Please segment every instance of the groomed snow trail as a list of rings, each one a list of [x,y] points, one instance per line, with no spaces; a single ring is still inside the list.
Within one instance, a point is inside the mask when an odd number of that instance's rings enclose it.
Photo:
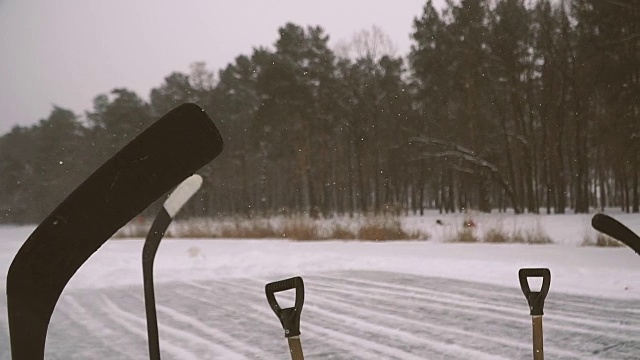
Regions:
[[[303,350],[307,359],[456,359],[467,360],[512,359],[531,359],[531,323],[525,299],[519,289],[454,280],[387,272],[343,271],[304,276],[306,293],[301,325]],[[229,279],[222,280],[160,283],[156,284],[160,340],[163,359],[288,359],[287,347],[279,322],[268,306],[264,294],[264,284],[279,279]],[[77,289],[65,291],[51,321],[46,352],[46,359],[148,359],[142,286],[128,286],[103,289]],[[637,359],[640,355],[640,305],[632,301],[568,295],[554,291],[553,284],[545,305],[544,329],[546,358],[551,359]],[[0,318],[0,360],[9,359],[6,318]],[[2,297],[0,306],[6,306]]]

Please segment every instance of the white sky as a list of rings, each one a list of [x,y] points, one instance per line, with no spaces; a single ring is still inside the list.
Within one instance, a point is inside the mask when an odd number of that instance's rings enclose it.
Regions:
[[[338,41],[351,39],[355,32],[378,25],[396,45],[399,55],[406,55],[410,49],[413,19],[421,14],[425,0],[230,0],[226,1],[204,0],[58,0],[0,0],[0,135],[5,134],[14,124],[29,125],[47,117],[54,104],[81,114],[92,108],[92,98],[116,87],[128,87],[147,100],[151,88],[158,86],[173,71],[188,72],[189,65],[196,61],[205,61],[209,68],[216,72],[241,54],[250,54],[254,46],[272,46],[278,35],[277,29],[289,21],[302,25],[321,25],[330,36],[332,47]]]

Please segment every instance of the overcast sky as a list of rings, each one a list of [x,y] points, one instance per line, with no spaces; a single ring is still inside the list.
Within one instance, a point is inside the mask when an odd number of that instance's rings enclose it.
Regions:
[[[128,87],[147,100],[151,88],[157,87],[171,71],[188,72],[190,63],[204,60],[210,69],[217,71],[241,54],[250,54],[254,46],[272,46],[278,35],[277,29],[289,21],[302,25],[322,25],[330,37],[332,46],[341,40],[349,40],[355,32],[377,25],[391,38],[402,56],[409,52],[413,18],[421,14],[425,0],[179,0],[172,1],[159,0],[0,0],[0,135],[6,133],[16,124],[29,125],[47,117],[54,104],[81,114],[92,108],[92,98],[116,87]]]

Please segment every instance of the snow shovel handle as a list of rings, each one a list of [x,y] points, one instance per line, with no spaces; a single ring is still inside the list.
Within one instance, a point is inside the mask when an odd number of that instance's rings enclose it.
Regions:
[[[288,338],[295,337],[300,335],[300,316],[304,301],[304,284],[301,277],[295,277],[270,283],[265,286],[265,291],[268,302],[274,312],[280,321],[285,331],[285,337]],[[296,297],[294,307],[282,309],[277,302],[274,293],[294,289],[296,290]]]
[[[542,316],[543,314],[544,302],[549,290],[551,277],[550,270],[546,268],[525,268],[519,270],[519,279],[522,290],[528,302],[530,310],[530,314],[533,316]],[[542,277],[543,281],[540,291],[531,291],[529,286],[528,279],[531,277]]]
[[[533,344],[533,360],[544,360],[543,342],[543,338],[542,315],[538,316],[532,316]]]

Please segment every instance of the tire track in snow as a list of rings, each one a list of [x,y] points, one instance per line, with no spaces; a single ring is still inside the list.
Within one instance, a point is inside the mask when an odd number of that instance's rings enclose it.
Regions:
[[[246,352],[250,353],[252,358],[268,360],[270,358],[261,355],[261,350],[245,342],[242,342],[233,337],[229,336],[215,328],[208,326],[202,322],[179,311],[163,306],[158,306],[158,311],[165,314],[177,322],[191,327],[196,329],[200,332],[208,335],[215,340],[221,341],[226,346],[232,348],[238,355],[241,352]]]
[[[477,295],[482,293],[490,295],[499,292],[487,292],[489,291],[468,293],[465,295],[450,292],[448,287],[447,292],[432,290],[429,287],[401,286],[394,283],[388,283],[365,279],[348,279],[331,276],[320,276],[320,278],[332,280],[332,284],[339,282],[350,282],[361,286],[368,289],[380,288],[392,290],[398,290],[414,294],[422,294],[428,296],[435,296],[441,298],[447,298],[453,301],[458,300],[467,301],[472,297],[474,303],[485,307],[488,309],[497,309],[508,308],[515,304],[521,303],[526,307],[526,301],[519,289],[517,290],[518,296],[513,295],[512,292],[507,293],[514,301],[507,302],[502,299],[493,300],[486,298],[478,298]],[[599,314],[603,311],[612,312],[620,312],[619,316],[626,318],[630,315],[630,311],[607,306],[600,309]],[[571,318],[586,312],[574,310],[570,312],[554,309],[554,313],[567,313]],[[561,303],[573,309],[581,307],[581,305],[572,302],[569,300]],[[610,317],[606,318],[598,315],[592,316],[590,314],[589,318],[599,317],[607,320],[598,324],[606,327],[610,321]],[[640,330],[640,320],[637,326],[627,324],[629,329]],[[555,302],[548,298],[546,304],[556,305]],[[506,293],[505,295],[500,297],[507,297]],[[592,310],[596,307],[590,307]],[[442,281],[450,281],[444,279]]]
[[[612,354],[615,358],[624,358],[637,351],[638,342],[620,342],[618,338],[613,341],[603,341],[597,338],[592,341],[586,341],[585,336],[567,336],[566,331],[559,333],[564,337],[558,336],[561,341],[555,342],[563,345],[562,349],[557,348],[553,351],[554,347],[547,345],[547,348],[550,353],[558,353],[562,358],[573,359],[600,358],[611,358]],[[519,334],[521,337],[520,341],[528,343],[530,340],[530,318],[526,310],[522,311],[515,311],[520,315],[517,319],[513,317],[508,317],[502,323],[502,327],[507,328],[511,327],[505,334]],[[315,281],[313,276],[308,276],[306,281],[308,292],[307,299],[313,298],[311,294],[314,290]],[[245,280],[250,284],[245,288],[254,295],[259,292],[255,290],[263,286],[269,280],[264,280],[259,287],[251,285],[257,281]],[[476,329],[476,332],[484,333],[497,334],[494,331],[487,331],[487,326],[483,325],[481,329]],[[554,334],[548,335],[554,331],[548,331],[550,326],[546,326],[545,331],[548,338],[554,338]],[[414,318],[416,313],[410,311],[403,315],[408,318]],[[616,353],[606,352],[601,349],[608,349],[622,348]],[[463,323],[454,323],[453,326],[465,329],[464,320]],[[457,313],[453,312],[444,317],[453,318],[459,317]],[[580,352],[563,351],[563,349],[575,349],[580,349]],[[400,308],[409,309],[415,309],[415,306],[400,306]],[[518,302],[517,307],[521,309],[524,298]],[[237,286],[238,282],[234,281],[233,283],[228,283],[229,286]],[[471,318],[468,323],[475,322],[478,318]],[[520,326],[513,327],[513,321],[516,321]],[[357,299],[362,307],[365,307],[361,299]],[[304,317],[307,322],[311,322],[311,318]],[[390,306],[386,311],[399,306],[395,306]],[[492,326],[495,321],[491,321],[487,323]],[[200,288],[206,288],[206,285],[199,285]],[[506,332],[504,330],[497,333],[498,334]],[[529,354],[529,349],[523,352]],[[259,301],[265,301],[261,297]],[[214,286],[221,286],[218,283]],[[496,328],[500,330],[500,325]],[[518,352],[522,356],[522,351]],[[497,352],[501,353],[502,349]],[[384,308],[381,312],[385,312]]]
[[[216,331],[220,336],[215,336],[211,330],[206,336],[217,342],[236,348],[248,357],[272,359],[280,353],[277,346],[273,346],[267,342],[267,346],[256,348],[255,344],[265,344],[265,338],[260,336],[265,333],[273,333],[272,329],[266,325],[266,329],[257,325],[245,316],[246,310],[243,298],[234,297],[233,293],[225,292],[213,282],[206,286],[201,285],[190,282],[185,283],[166,283],[161,285],[156,294],[157,303],[184,315],[188,313],[190,317],[199,319],[203,326]],[[205,306],[199,305],[201,298],[214,299]],[[176,321],[170,317],[159,317],[159,321]],[[193,326],[183,322],[180,326]],[[228,341],[232,341],[236,345],[230,345]]]
[[[613,358],[637,358],[632,355],[640,352],[640,345],[636,339],[640,338],[640,333],[632,327],[622,331],[618,330],[619,324],[611,329],[600,329],[585,331],[584,326],[577,328],[574,326],[564,327],[558,326],[553,315],[544,315],[552,326],[545,325],[545,337],[552,340],[546,343],[555,343],[562,344],[562,348],[567,349],[579,349],[584,356],[598,355],[596,356],[613,356]],[[359,281],[362,279],[353,279],[353,274],[346,274],[331,283],[328,287],[335,288],[336,282],[344,281]],[[527,326],[521,326],[519,330],[515,329],[510,333],[529,333],[531,324],[529,322]],[[402,303],[401,308],[406,309],[424,308],[429,305],[422,304],[420,307],[415,304],[410,304]],[[525,324],[520,319],[528,319],[526,309],[524,313],[519,319],[512,319],[507,326],[511,326],[513,322]],[[439,315],[438,322],[446,323],[450,317],[451,314],[441,313]],[[607,309],[617,301],[606,299],[594,299],[595,302],[604,301],[608,303]],[[349,296],[354,292],[352,287],[347,287],[346,291],[339,296]],[[400,276],[410,278],[414,277],[411,275],[395,274],[389,274],[392,276]],[[561,294],[559,297],[568,297],[570,301],[574,296]],[[518,302],[517,307],[521,308],[521,302],[524,302],[524,297]],[[355,298],[362,303],[365,296]],[[408,312],[404,316],[413,317],[412,313]],[[615,319],[612,322],[624,323],[619,319]],[[622,302],[624,306],[628,306],[630,301]],[[415,288],[409,288],[410,291],[415,292]],[[547,304],[547,313],[551,312]],[[469,321],[476,321],[477,319],[470,318]],[[320,276],[317,278],[325,278],[328,276]],[[476,300],[474,300],[471,305],[472,307]],[[488,285],[478,284],[484,287]],[[579,314],[573,314],[578,318]],[[352,278],[349,280],[345,280],[345,278]],[[611,332],[615,329],[618,332]],[[372,285],[368,284],[364,288]],[[436,288],[442,284],[437,284]],[[510,307],[515,308],[515,304]],[[461,317],[457,313],[456,317]],[[572,330],[576,332],[569,332]]]
[[[396,350],[388,348],[362,338],[355,337],[340,330],[330,329],[311,321],[304,319],[302,327],[303,337],[312,339],[311,342],[306,342],[302,345],[305,349],[305,353],[308,353],[309,345],[312,345],[312,352],[316,352],[314,343],[321,342],[325,342],[344,350],[337,355],[337,359],[342,359],[347,355],[349,359],[356,354],[365,354],[364,359],[377,359],[381,358],[381,353],[387,355],[386,359],[407,359],[411,354],[404,352],[400,353],[401,357],[392,356],[392,354],[398,354]],[[253,291],[255,288],[246,284],[241,285],[236,281],[230,283],[223,281],[216,281],[214,287],[219,288],[226,286],[225,292],[246,299],[251,298],[246,307],[253,311],[246,311],[246,316],[251,318],[255,321],[269,325],[271,336],[276,338],[284,344],[283,332],[278,321],[269,307],[265,298],[259,292]],[[214,305],[217,303],[197,294],[190,294],[186,295],[197,301],[203,302],[209,305]],[[355,348],[354,345],[362,345],[364,342],[368,347]],[[255,282],[250,280],[243,280],[243,282]],[[371,352],[373,347],[376,352]]]
[[[146,326],[144,322],[136,316],[125,311],[113,302],[105,295],[101,295],[100,307],[106,315],[107,318],[120,325],[130,333],[134,335],[140,339],[144,340],[144,350],[148,350],[147,343],[147,335]],[[193,360],[198,359],[195,353],[181,348],[165,341],[161,347],[161,351],[166,357],[167,353],[172,354],[172,358],[178,359]]]
[[[209,354],[217,356],[222,356],[226,359],[245,359],[245,357],[235,353],[224,347],[214,344],[209,341],[191,333],[159,323],[158,325],[161,339],[164,338],[161,343],[161,351],[171,353],[175,359],[186,360],[210,359],[216,357],[203,356],[203,354]],[[102,302],[105,310],[109,310],[109,315],[111,319],[128,327],[132,333],[147,339],[146,322],[145,318],[128,312],[120,307],[106,296],[102,295]],[[196,352],[185,350],[185,348],[193,349],[194,344],[198,348],[204,348],[205,352],[201,350]],[[183,340],[182,345],[174,344],[171,338]],[[169,337],[169,341],[165,340]]]
[[[350,336],[346,334],[329,331],[319,326],[311,325],[305,320],[302,326],[303,338],[311,338],[311,342],[303,341],[303,348],[307,357],[311,358],[323,356],[330,358],[344,359],[346,355],[348,359],[381,359],[380,354],[367,348],[360,348],[354,353],[353,342],[346,341]],[[248,295],[254,299],[243,307],[243,318],[250,321],[253,327],[261,327],[257,324],[262,324],[266,331],[264,331],[262,341],[268,343],[278,343],[275,359],[288,352],[283,331],[273,313],[268,307],[266,300],[252,292]],[[207,307],[220,306],[219,303],[202,296],[201,292],[191,293],[187,290],[182,290],[182,296],[207,305]],[[237,295],[237,283],[233,283],[225,293]],[[215,282],[215,288],[228,284],[221,282]],[[227,313],[230,309],[222,305],[223,312]],[[242,299],[247,300],[246,293],[242,292]],[[327,350],[327,345],[331,349],[341,349],[343,351]],[[256,305],[259,301],[263,306]],[[199,288],[206,287],[198,284]],[[270,341],[264,341],[267,337]],[[357,355],[364,355],[362,358]]]
[[[63,314],[75,324],[72,328],[93,335],[87,339],[89,343],[80,344],[74,341],[72,349],[65,349],[57,351],[74,354],[67,358],[86,358],[90,355],[96,356],[96,349],[104,349],[109,351],[101,351],[106,354],[114,352],[127,359],[145,359],[144,355],[138,352],[133,353],[124,349],[131,348],[132,343],[126,344],[121,343],[130,340],[126,337],[121,337],[119,332],[113,327],[114,323],[105,321],[107,317],[98,317],[85,307],[72,295],[66,295],[61,298],[51,321],[54,327],[59,328],[58,323],[55,312]],[[66,338],[71,337],[77,339],[80,337],[70,336],[69,331],[69,325],[60,332]],[[47,338],[56,338],[58,332],[53,330]],[[86,347],[89,346],[89,353],[85,354],[79,347]],[[94,341],[104,345],[102,346],[95,346]],[[119,342],[113,340],[119,338]]]
[[[185,310],[170,306],[171,302],[167,305],[163,305],[164,298],[160,296],[160,301],[156,298],[156,308],[158,315],[158,323],[171,328],[185,330],[192,330],[200,336],[203,336],[212,341],[218,344],[220,343],[234,352],[239,355],[248,356],[254,359],[265,360],[273,358],[263,355],[264,351],[255,347],[246,341],[242,341],[237,338],[230,335],[225,331],[206,324],[196,317],[188,315]],[[134,294],[131,291],[126,294],[144,305],[144,297]],[[175,294],[175,296],[181,296],[180,292]]]
[[[134,309],[134,307],[122,297],[122,287],[96,290],[74,290],[69,292],[67,297],[73,301],[66,300],[60,304],[60,311],[74,317],[75,305],[85,309],[82,319],[78,319],[79,326],[99,321],[99,325],[104,326],[111,330],[101,331],[84,326],[85,334],[75,339],[66,337],[65,340],[75,347],[77,342],[95,342],[97,337],[101,337],[101,341],[109,342],[126,354],[126,358],[133,359],[148,359],[148,349],[146,333],[146,325],[132,322],[117,316],[104,303],[105,298],[111,299],[122,308]],[[105,355],[97,357],[108,359],[114,357],[110,346],[105,346],[101,348],[96,346],[95,351]],[[65,355],[59,358],[68,358],[67,352],[61,352]]]
[[[397,286],[401,284],[400,288],[412,291],[422,292],[443,286],[447,289],[447,293],[453,295],[461,295],[465,298],[476,298],[480,304],[486,304],[498,307],[521,303],[526,307],[526,302],[519,288],[514,288],[495,286],[458,280],[453,280],[441,278],[419,277],[417,278],[397,273],[373,272],[364,273],[360,272],[353,272],[352,274],[338,273],[325,275],[325,277],[347,281],[351,280],[365,282],[369,285],[388,286]],[[567,314],[572,317],[579,316],[593,320],[599,320],[609,324],[612,317],[620,320],[624,319],[622,324],[630,326],[640,331],[640,312],[635,301],[629,300],[616,300],[565,294],[551,291],[546,301],[546,307],[553,307],[554,314],[563,315]],[[360,274],[368,279],[352,279],[353,273]],[[373,277],[387,279],[383,282],[371,278]],[[422,287],[417,286],[417,283],[424,283]],[[607,313],[607,318],[601,315]],[[494,288],[489,291],[487,287]],[[616,306],[611,306],[612,302]]]
[[[317,306],[306,304],[304,312],[309,314],[307,323],[318,324],[333,331],[340,329],[348,328],[350,333],[356,333],[360,334],[359,338],[375,338],[375,344],[387,343],[386,347],[389,348],[399,347],[404,345],[412,350],[411,355],[415,349],[420,352],[419,357],[424,357],[424,353],[435,354],[440,354],[446,358],[471,359],[505,359],[501,356],[488,354],[484,352],[471,349],[449,342],[431,341],[417,337],[409,332],[400,330],[395,327],[390,327],[384,326],[371,322],[371,316],[359,318],[343,314],[337,315],[335,313],[324,311]],[[395,337],[397,340],[391,344],[388,344],[391,339]],[[249,291],[252,287],[242,286],[245,290]],[[243,296],[254,296],[248,293]],[[402,356],[409,356],[407,353]]]
[[[370,322],[357,317],[351,316],[338,315],[334,312],[322,309],[321,307],[313,305],[308,305],[306,309],[326,318],[332,318],[337,323],[343,322],[347,323],[351,326],[361,328],[367,328],[376,333],[394,338],[401,338],[403,342],[409,342],[415,344],[423,344],[427,348],[449,358],[453,356],[463,359],[478,359],[509,360],[501,356],[488,354],[485,352],[479,351],[452,343],[447,343],[416,336],[414,333],[409,332],[385,325]],[[380,317],[374,314],[369,315],[378,321]],[[344,305],[344,302],[339,304]]]
[[[380,358],[381,354],[388,356],[389,359],[419,360],[423,360],[424,357],[415,355],[409,352],[390,346],[382,344],[380,341],[372,341],[362,336],[355,336],[345,332],[313,323],[308,323],[304,326],[312,331],[326,337],[339,338],[345,343],[357,346],[355,349],[363,349],[374,350],[376,353],[373,358]],[[252,304],[251,307],[255,312],[259,312],[264,316],[269,315],[269,312]],[[354,350],[354,346],[345,346],[344,349],[353,352]],[[357,350],[355,351],[362,352]]]
[[[432,277],[423,277],[397,273],[355,271],[351,272],[341,272],[324,274],[320,277],[335,278],[346,281],[351,280],[365,282],[372,285],[389,286],[397,286],[401,284],[401,288],[414,291],[427,291],[432,288],[444,287],[449,295],[461,295],[465,298],[477,298],[480,303],[501,306],[510,306],[514,303],[523,303],[526,308],[526,301],[519,287],[510,287],[496,286],[460,280]],[[603,318],[607,323],[612,315],[617,318],[626,318],[630,325],[640,329],[640,310],[636,301],[632,300],[612,299],[574,295],[568,295],[551,290],[546,303],[553,306],[556,312],[566,311],[570,313],[586,314],[590,318]],[[607,318],[600,316],[604,312],[609,314]],[[360,279],[352,279],[355,274]],[[639,315],[630,318],[629,315]],[[376,280],[382,278],[386,281]],[[516,277],[513,282],[518,282]],[[419,287],[420,282],[424,285]]]
[[[504,354],[504,347],[510,347],[514,349],[513,353],[518,354],[524,352],[528,352],[524,340],[518,339],[505,340],[501,337],[483,335],[487,332],[497,333],[485,326],[481,329],[473,325],[477,323],[477,318],[472,321],[456,322],[455,326],[446,325],[442,322],[434,321],[428,312],[416,312],[416,306],[406,306],[393,299],[383,305],[376,299],[346,291],[340,291],[334,296],[330,295],[331,290],[319,288],[311,276],[307,284],[309,291],[308,297],[313,299],[314,304],[336,314],[347,314],[362,319],[373,319],[377,323],[382,324],[391,329],[403,329],[420,336],[418,342],[422,342],[426,339],[437,339],[437,343],[449,346],[448,356],[455,354],[452,344],[464,344],[462,351],[467,353],[480,352],[485,356],[502,357],[495,350],[496,346],[502,349],[499,353]],[[460,359],[479,358],[479,355],[461,355]],[[431,346],[430,354],[439,348]],[[353,300],[348,300],[348,296],[353,296]],[[455,315],[454,311],[447,316]],[[498,325],[497,330],[502,330]]]
[[[100,319],[104,319],[103,324],[120,329],[120,331],[115,331],[107,338],[122,348],[127,349],[126,353],[130,359],[133,355],[137,359],[148,359],[148,349],[146,325],[143,304],[138,301],[131,301],[124,295],[131,290],[127,288],[110,289],[97,291],[79,291],[77,295],[85,302],[93,304],[91,317]],[[188,350],[195,348],[204,354],[211,353],[212,346],[207,342],[188,333],[159,324],[161,344],[161,351],[163,358],[176,359],[204,359],[209,358]],[[137,310],[135,314],[122,308],[126,307]],[[243,359],[242,357],[236,357],[232,355],[224,358]],[[229,351],[219,351],[223,354],[229,355]],[[124,336],[123,333],[128,333],[135,336]],[[98,336],[103,337],[104,333],[98,332]],[[110,359],[110,356],[103,356],[102,358]],[[92,337],[95,338],[95,333],[91,333]],[[71,312],[75,310],[72,305]],[[92,320],[87,318],[88,322]],[[101,349],[97,348],[93,351]]]
[[[474,299],[461,299],[457,296],[447,298],[447,293],[414,288],[405,293],[403,287],[391,284],[380,284],[375,288],[371,282],[351,279],[347,280],[330,278],[333,282],[325,282],[319,281],[317,285],[324,285],[326,289],[340,289],[346,294],[352,293],[354,288],[373,297],[383,300],[391,296],[398,296],[402,292],[403,301],[408,307],[418,304],[406,299],[415,299],[421,301],[419,305],[430,309],[443,308],[447,309],[453,304],[464,308],[461,312],[474,315],[491,316],[497,319],[514,321],[515,323],[524,321],[523,311],[515,309],[520,308],[527,305],[524,296],[518,303],[500,307],[491,305],[486,305]],[[627,341],[633,341],[638,338],[627,334],[640,334],[640,328],[620,323],[605,322],[593,320],[585,317],[579,313],[575,313],[564,315],[559,315],[552,311],[548,311],[544,318],[553,323],[555,328],[588,335],[612,337],[612,329],[620,333],[614,335]],[[590,330],[583,328],[586,326],[595,327],[602,330]],[[340,284],[340,281],[350,282],[350,285]],[[551,304],[547,303],[544,307],[548,310]]]
[[[269,308],[265,299],[261,295],[264,290],[264,284],[248,289],[253,297],[247,302],[246,293],[239,294],[235,289],[236,281],[229,287],[216,281],[206,282],[205,286],[195,282],[173,283],[167,283],[156,286],[156,301],[182,313],[191,312],[204,322],[217,324],[221,323],[228,326],[220,329],[232,337],[243,340],[247,343],[261,344],[263,356],[270,359],[278,358],[287,353],[286,343],[277,319]],[[352,348],[333,341],[326,341],[322,336],[316,336],[312,343],[303,344],[306,354],[311,357],[344,359],[343,354],[338,355],[331,349],[342,348],[345,352]],[[249,311],[257,302],[267,311],[261,316],[257,317]],[[368,356],[362,359],[376,359],[380,356],[363,350],[361,352]],[[168,319],[158,318],[162,322]],[[310,333],[307,328],[305,335]]]
[[[391,290],[360,287],[356,293],[353,286],[325,286],[322,291],[338,294],[344,298],[350,298],[360,302],[364,305],[383,305],[383,308],[392,311],[396,309],[403,309],[403,316],[414,317],[417,309],[424,313],[445,323],[450,322],[450,318],[455,318],[457,325],[470,324],[485,321],[489,327],[485,327],[485,331],[493,330],[498,332],[506,326],[514,330],[518,329],[517,325],[525,326],[531,322],[526,313],[520,312],[520,316],[515,316],[518,312],[513,310],[505,311],[505,308],[489,307],[482,305],[478,305],[471,301],[449,300],[442,300],[435,296],[426,297],[413,294],[405,294]],[[565,330],[583,331],[578,328],[565,328]],[[322,283],[317,285],[321,287]]]
[[[302,328],[304,353],[308,359],[456,359],[464,360],[490,358],[531,359],[531,326],[526,301],[517,289],[481,284],[395,273],[348,271],[309,275],[304,275],[307,292]],[[264,284],[274,279],[226,279],[155,284],[163,355],[181,360],[214,358],[233,359],[285,359],[288,355],[281,327],[264,298]],[[146,329],[141,285],[95,290],[77,289],[64,294],[52,321],[47,356],[53,359],[78,358],[85,348],[92,348],[102,359],[147,359]],[[640,334],[637,311],[631,311],[632,302],[575,296],[554,292],[547,299],[545,321],[545,350],[552,359],[637,359],[640,352]],[[455,344],[475,352],[464,354]],[[492,311],[503,317],[488,316]],[[88,344],[75,344],[79,338]]]
[[[347,300],[343,297],[324,294],[320,296],[316,294],[313,298],[323,300],[317,304],[330,309],[346,311],[352,314],[357,313],[366,318],[375,318],[381,322],[390,322],[389,327],[397,327],[411,325],[414,334],[419,333],[429,337],[444,338],[442,342],[461,342],[462,338],[467,345],[473,345],[477,349],[500,347],[504,352],[506,348],[512,348],[512,354],[530,353],[531,343],[519,338],[510,338],[507,332],[499,336],[489,336],[482,332],[465,330],[460,326],[453,327],[449,325],[433,324],[429,321],[414,320],[415,316],[412,317],[405,313],[399,313],[386,307],[370,303],[365,307],[362,301],[352,300]],[[545,352],[555,355],[554,358],[561,356],[578,358],[580,354],[551,347],[545,345]],[[486,346],[491,343],[494,346]]]
[[[339,341],[340,347],[347,352],[339,355],[339,359],[345,356],[350,356],[354,353],[363,353],[362,349],[373,350],[373,357],[365,357],[365,359],[377,359],[381,358],[388,359],[421,359],[424,357],[417,356],[412,353],[396,348],[399,346],[385,345],[384,342],[388,342],[388,338],[384,338],[375,333],[371,333],[366,329],[353,328],[345,329],[346,322],[342,321],[336,324],[307,311],[308,303],[302,311],[305,313],[302,328],[305,333],[311,332],[312,339],[332,340],[334,343]],[[267,304],[266,298],[251,290],[255,287],[245,284],[232,283],[224,281],[219,281],[217,286],[225,285],[239,293],[245,298],[254,298],[250,305],[254,312],[262,314],[257,320],[266,321],[271,318],[275,320],[268,322],[274,324],[278,324],[277,320]],[[245,283],[257,283],[258,281],[246,278]],[[263,303],[263,306],[254,305],[257,302]],[[278,333],[282,333],[280,326],[278,326]],[[263,287],[268,281],[259,284]],[[323,335],[323,337],[314,337],[314,335]],[[352,330],[347,332],[344,330]]]

